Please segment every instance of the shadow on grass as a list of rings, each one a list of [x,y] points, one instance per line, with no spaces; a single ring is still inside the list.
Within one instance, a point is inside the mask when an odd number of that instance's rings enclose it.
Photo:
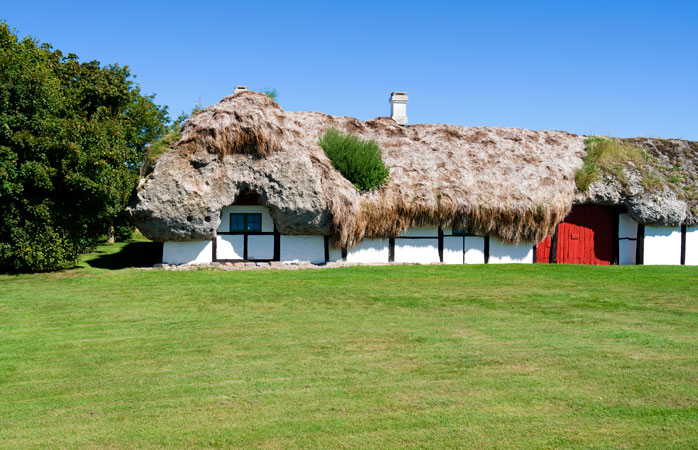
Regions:
[[[130,242],[126,244],[119,250],[115,252],[109,252],[99,253],[95,256],[84,261],[84,264],[94,268],[116,270],[131,267],[149,267],[156,263],[160,263],[162,259],[162,243],[154,242]]]

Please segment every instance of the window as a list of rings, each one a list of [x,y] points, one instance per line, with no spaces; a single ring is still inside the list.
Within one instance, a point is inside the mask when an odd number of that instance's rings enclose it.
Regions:
[[[458,227],[453,227],[452,230],[452,234],[455,236],[480,236],[478,235],[473,233],[470,229]]]
[[[230,216],[230,232],[261,232],[261,214],[257,213],[232,213]]]
[[[455,235],[467,235],[469,234],[468,231],[462,228],[456,227],[455,226],[452,230],[452,234]]]

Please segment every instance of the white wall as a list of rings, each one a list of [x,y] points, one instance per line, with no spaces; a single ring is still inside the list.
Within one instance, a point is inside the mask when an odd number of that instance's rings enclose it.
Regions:
[[[621,239],[624,238],[629,238],[636,239],[637,237],[638,224],[626,213],[619,214],[619,228],[618,232],[619,246],[619,265],[632,265],[636,264],[636,240]]]
[[[395,238],[395,251],[394,260],[395,262],[428,264],[434,262],[440,262],[438,250],[438,238],[418,239],[405,239]]]
[[[645,226],[644,249],[644,255],[643,263],[646,265],[676,265],[680,264],[681,245],[681,231],[680,227],[663,227]]]
[[[218,228],[218,232],[230,232],[230,226],[229,222],[231,213],[261,213],[262,228],[262,232],[274,232],[274,223],[267,207],[259,205],[233,205],[222,208],[221,213],[221,222]]]
[[[686,240],[685,263],[687,265],[698,265],[698,226],[691,227],[687,227],[686,232]]]
[[[353,248],[347,248],[347,262],[362,263],[387,263],[389,260],[389,239],[366,239]]]
[[[619,226],[618,237],[623,238],[637,238],[637,234],[638,224],[628,213],[619,214]]]
[[[489,250],[489,258],[488,262],[492,264],[517,263],[533,263],[533,245],[530,243],[521,243],[514,245],[504,243],[494,237],[490,237]]]
[[[286,262],[310,262],[316,264],[320,264],[325,262],[324,247],[324,236],[320,235],[280,235],[280,260]]]
[[[163,243],[163,263],[168,264],[191,264],[208,263],[212,262],[212,240],[204,241],[193,241],[177,242],[171,241]]]
[[[219,260],[226,260],[243,259],[244,251],[244,235],[218,235],[216,243],[217,246],[216,251],[216,258]]]
[[[464,236],[444,236],[443,262],[447,264],[463,264],[464,260]]]
[[[485,259],[484,246],[485,238],[481,236],[464,236],[464,251],[465,249],[464,260],[464,264],[485,264]]]
[[[273,259],[274,255],[274,235],[248,235],[248,245],[247,252],[248,260]]]
[[[637,241],[633,240],[619,240],[619,265],[632,265],[636,264],[636,255]]]
[[[329,262],[334,262],[341,261],[342,259],[342,251],[341,249],[333,248],[331,244],[331,240],[330,239],[329,256]]]

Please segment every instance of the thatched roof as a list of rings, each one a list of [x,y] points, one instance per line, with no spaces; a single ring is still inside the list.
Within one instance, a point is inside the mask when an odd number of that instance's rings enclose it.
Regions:
[[[462,127],[447,125],[418,125],[400,126],[390,118],[379,118],[365,122],[349,117],[337,117],[315,112],[286,112],[264,94],[246,91],[226,98],[191,117],[182,127],[182,139],[157,162],[154,172],[142,181],[131,211],[140,229],[154,240],[182,240],[212,237],[218,225],[220,208],[231,203],[240,192],[253,191],[269,207],[280,230],[285,233],[333,234],[335,246],[353,246],[365,238],[395,236],[410,226],[433,225],[464,227],[478,234],[490,234],[508,242],[528,241],[537,242],[553,232],[554,228],[568,213],[575,199],[575,172],[581,167],[584,154],[584,137],[564,132],[488,127]],[[382,148],[384,162],[390,170],[390,181],[375,192],[360,192],[336,170],[316,142],[330,126],[375,142]]]

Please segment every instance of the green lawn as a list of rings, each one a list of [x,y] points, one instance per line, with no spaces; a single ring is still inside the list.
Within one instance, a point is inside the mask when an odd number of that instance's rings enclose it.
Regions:
[[[500,266],[402,266],[290,271],[174,271],[126,269],[130,245],[123,254],[98,254],[76,270],[53,274],[0,276],[0,447],[10,448],[294,447],[320,447],[681,448],[698,448],[698,267],[591,267],[540,265]]]

